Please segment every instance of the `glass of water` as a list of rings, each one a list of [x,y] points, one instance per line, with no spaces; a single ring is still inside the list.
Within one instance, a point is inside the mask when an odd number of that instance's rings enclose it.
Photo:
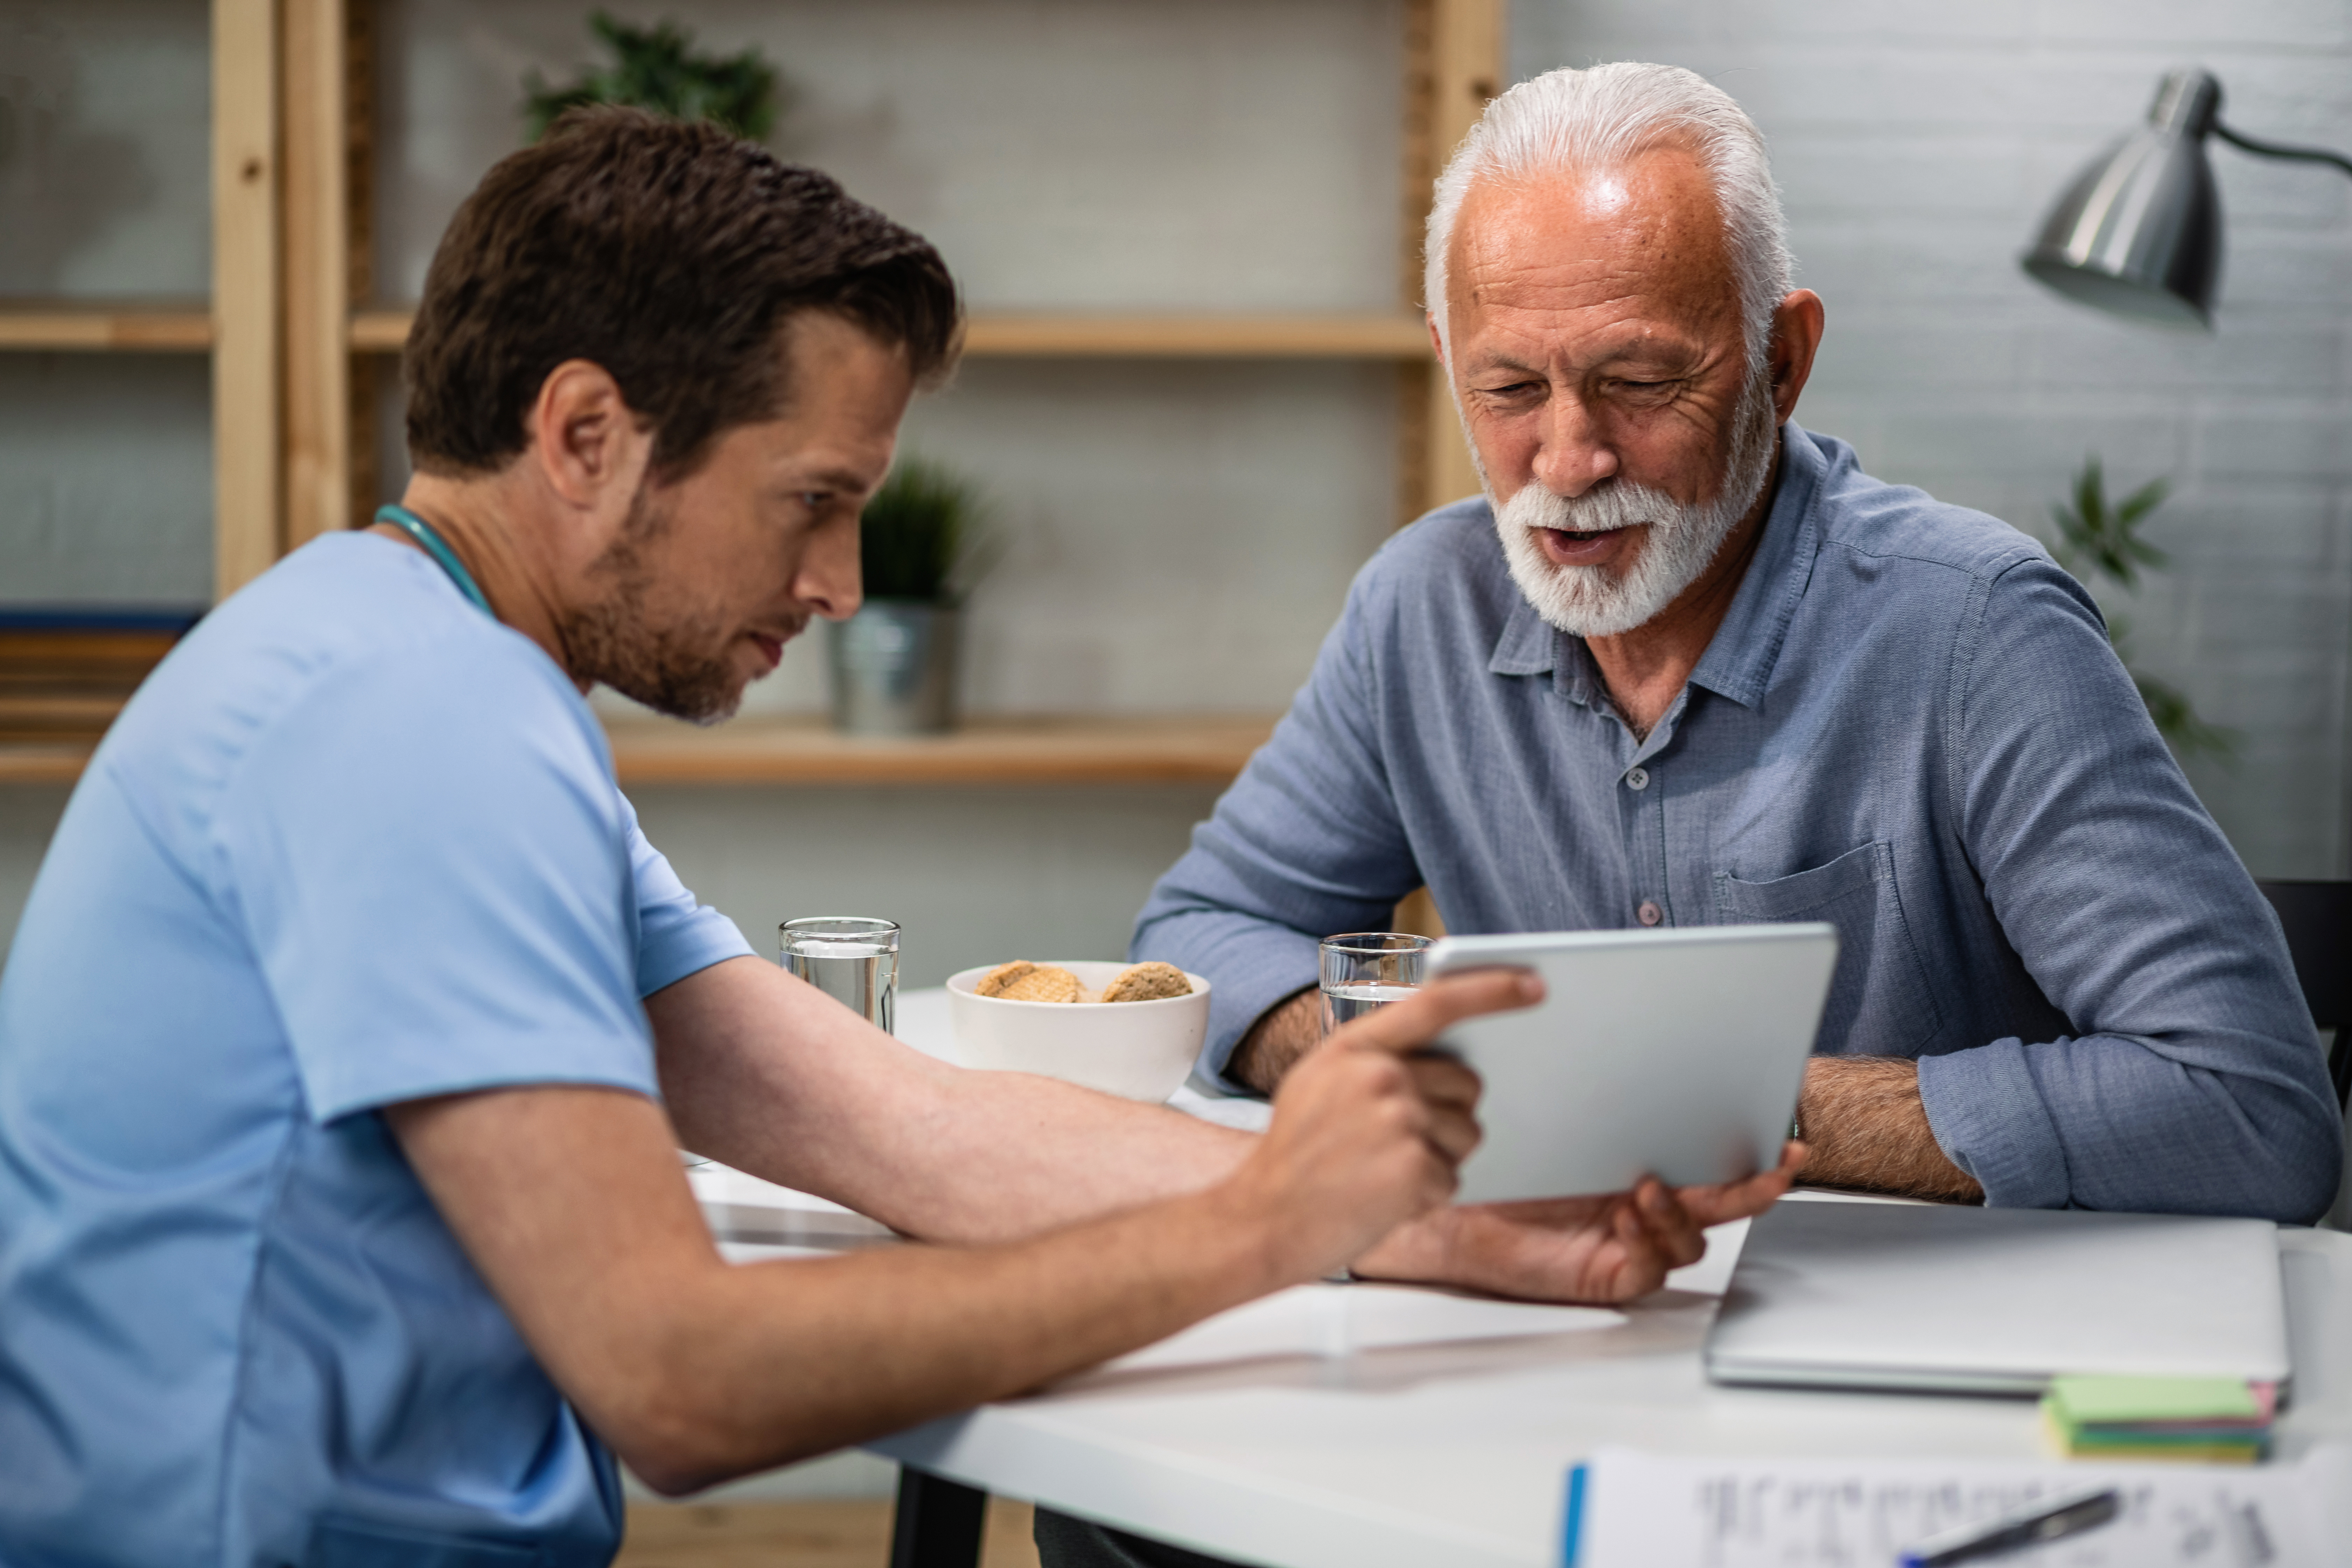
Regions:
[[[1429,937],[1402,932],[1360,932],[1330,936],[1319,943],[1321,1032],[1326,1037],[1341,1026],[1412,994],[1423,981],[1427,950],[1433,944]]]
[[[848,1006],[886,1033],[894,1032],[894,1007],[900,928],[896,922],[874,917],[819,916],[786,921],[780,927],[780,961],[792,973]]]

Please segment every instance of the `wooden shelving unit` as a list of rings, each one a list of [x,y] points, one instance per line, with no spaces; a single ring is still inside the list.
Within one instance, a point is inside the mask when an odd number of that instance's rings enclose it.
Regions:
[[[355,374],[354,359],[397,353],[408,334],[409,310],[369,304],[373,222],[368,183],[373,143],[371,6],[366,0],[278,0],[281,105],[286,150],[280,227],[286,258],[284,486],[280,534],[288,547],[345,526],[372,501],[373,376]],[[1079,314],[978,315],[970,323],[966,351],[975,358],[1316,359],[1391,362],[1399,374],[1398,509],[1401,518],[1476,489],[1477,481],[1458,433],[1449,390],[1436,374],[1420,310],[1420,237],[1434,174],[1504,81],[1505,0],[1404,0],[1397,310],[1328,315]]]
[[[297,544],[351,525],[373,501],[373,376],[363,362],[399,350],[409,328],[408,311],[372,307],[373,0],[212,0],[214,300],[103,305],[0,300],[0,351],[209,353],[215,383],[215,596],[226,596]],[[1324,359],[1394,363],[1399,385],[1398,499],[1401,516],[1476,488],[1418,310],[1419,237],[1433,175],[1502,82],[1503,0],[1405,0],[1397,310],[1331,315],[982,314],[969,324],[968,353],[985,358]],[[1232,777],[1271,727],[1266,718],[987,721],[941,740],[887,743],[836,738],[818,723],[744,722],[709,732],[656,725],[614,727],[615,762],[625,783],[956,784],[1221,780]],[[40,722],[89,734],[27,733],[0,741],[0,782],[67,782],[79,775],[111,700],[75,691],[67,708],[43,708]]]

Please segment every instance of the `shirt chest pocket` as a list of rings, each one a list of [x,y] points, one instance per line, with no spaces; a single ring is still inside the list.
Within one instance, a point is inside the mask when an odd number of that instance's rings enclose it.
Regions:
[[[1713,878],[1717,921],[1725,924],[1822,921],[1836,928],[1841,948],[1815,1048],[1821,1054],[1916,1057],[1941,1029],[1941,1016],[1903,913],[1895,880],[1893,845],[1874,840],[1816,868],[1769,880],[1748,881],[1720,870]]]

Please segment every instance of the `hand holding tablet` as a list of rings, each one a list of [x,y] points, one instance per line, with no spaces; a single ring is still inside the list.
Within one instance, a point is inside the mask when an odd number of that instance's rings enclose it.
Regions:
[[[1760,1213],[1787,1191],[1799,1163],[1793,1145],[1784,1160],[1727,1182],[1671,1188],[1654,1177],[1625,1181],[1608,1194],[1510,1202],[1440,1205],[1392,1232],[1350,1265],[1360,1278],[1429,1280],[1533,1300],[1603,1302],[1626,1300],[1656,1289],[1673,1268],[1696,1261],[1705,1252],[1707,1226]],[[1438,977],[1395,1003],[1343,1027],[1308,1062],[1337,1056],[1393,1055],[1410,1069],[1433,1116],[1426,1133],[1449,1178],[1465,1150],[1472,1131],[1471,1101],[1477,1097],[1481,1121],[1495,1104],[1441,1042],[1484,1017],[1536,1016],[1538,990],[1528,964]],[[1507,976],[1527,986],[1515,996],[1490,988]]]
[[[1458,1204],[1624,1192],[1650,1175],[1678,1188],[1727,1183],[1778,1165],[1838,952],[1833,927],[1808,924],[1447,937],[1428,954],[1431,977],[1501,965],[1533,969],[1545,980],[1547,999],[1537,1007],[1467,1019],[1450,1026],[1440,1043],[1477,1072],[1485,1085],[1477,1110],[1485,1139],[1462,1164]]]

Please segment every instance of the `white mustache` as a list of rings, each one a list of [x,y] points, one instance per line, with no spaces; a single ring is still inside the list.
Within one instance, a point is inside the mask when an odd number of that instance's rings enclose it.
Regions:
[[[1662,492],[1618,479],[1574,498],[1559,496],[1531,479],[1497,510],[1501,521],[1525,529],[1540,529],[1587,536],[1645,526],[1671,531],[1685,510]]]

